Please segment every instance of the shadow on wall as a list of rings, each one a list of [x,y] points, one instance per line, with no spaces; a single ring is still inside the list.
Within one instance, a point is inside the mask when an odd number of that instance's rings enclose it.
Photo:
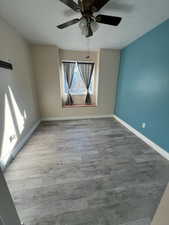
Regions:
[[[27,115],[25,109],[22,109],[19,100],[17,101],[15,96],[14,93],[14,88],[12,88],[11,72],[6,73],[6,71],[4,75],[3,73],[3,80],[1,76],[1,79],[2,83],[0,83],[0,121],[1,125],[0,130],[0,164],[3,170],[6,166],[7,166],[8,162],[13,158],[16,146],[23,133],[25,125],[27,119]],[[1,71],[0,71],[1,74],[3,72]]]

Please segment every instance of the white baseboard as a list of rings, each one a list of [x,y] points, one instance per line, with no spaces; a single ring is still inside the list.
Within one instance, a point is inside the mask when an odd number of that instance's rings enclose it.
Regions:
[[[127,123],[118,117],[119,116],[114,115],[113,117],[124,126],[138,137],[141,139],[147,144],[160,154],[162,156],[166,159],[169,160],[169,154],[166,150],[162,148],[158,145],[156,144],[141,133]]]
[[[15,147],[12,153],[12,157],[15,158],[18,153],[29,139],[30,139],[31,136],[35,130],[39,125],[41,121],[39,119],[35,124],[29,131]]]
[[[92,115],[90,116],[86,116],[72,117],[50,117],[42,118],[41,121],[57,121],[61,120],[59,121],[68,120],[74,120],[89,119],[104,118],[113,118],[113,115],[101,115],[95,116],[97,115],[93,116]]]
[[[16,156],[20,151],[28,140],[29,140],[31,136],[35,130],[39,125],[41,121],[39,119],[35,124],[29,131],[17,144],[14,148],[12,152],[11,156],[8,160],[5,166],[2,165],[2,170],[6,170],[5,169]]]

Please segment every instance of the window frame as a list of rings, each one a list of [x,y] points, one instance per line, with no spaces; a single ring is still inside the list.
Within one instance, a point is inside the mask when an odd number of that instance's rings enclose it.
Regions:
[[[72,62],[76,64],[77,65],[75,66],[79,66],[77,64],[80,63],[93,63],[94,65],[93,74],[92,78],[93,80],[93,84],[92,82],[93,87],[91,88],[93,88],[92,93],[89,94],[92,96],[93,96],[95,92],[95,71],[96,73],[95,69],[96,63],[94,61],[90,61],[74,60],[63,60],[61,61],[62,71],[62,86],[63,94],[66,95],[68,94],[65,91],[64,82],[65,84],[64,69],[63,65],[64,61],[66,63],[72,63]],[[84,96],[88,93],[85,92],[80,94],[78,93],[71,93],[72,96]],[[79,75],[80,77],[80,74]]]

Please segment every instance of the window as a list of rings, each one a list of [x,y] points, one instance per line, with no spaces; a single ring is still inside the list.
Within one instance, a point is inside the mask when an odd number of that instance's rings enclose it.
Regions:
[[[87,91],[86,92],[86,87],[84,82],[81,77],[80,72],[79,72],[77,63],[76,62],[74,70],[73,79],[71,87],[70,92],[72,95],[85,95]],[[94,76],[92,76],[91,85],[90,83],[89,91],[92,96],[94,89]],[[68,94],[68,86],[65,75],[64,76],[64,93],[67,94]]]

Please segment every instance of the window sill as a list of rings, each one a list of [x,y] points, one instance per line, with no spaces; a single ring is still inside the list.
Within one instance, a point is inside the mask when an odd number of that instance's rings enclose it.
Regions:
[[[87,105],[83,104],[75,104],[73,105],[64,105],[63,108],[73,108],[86,107],[96,107],[96,104]]]

